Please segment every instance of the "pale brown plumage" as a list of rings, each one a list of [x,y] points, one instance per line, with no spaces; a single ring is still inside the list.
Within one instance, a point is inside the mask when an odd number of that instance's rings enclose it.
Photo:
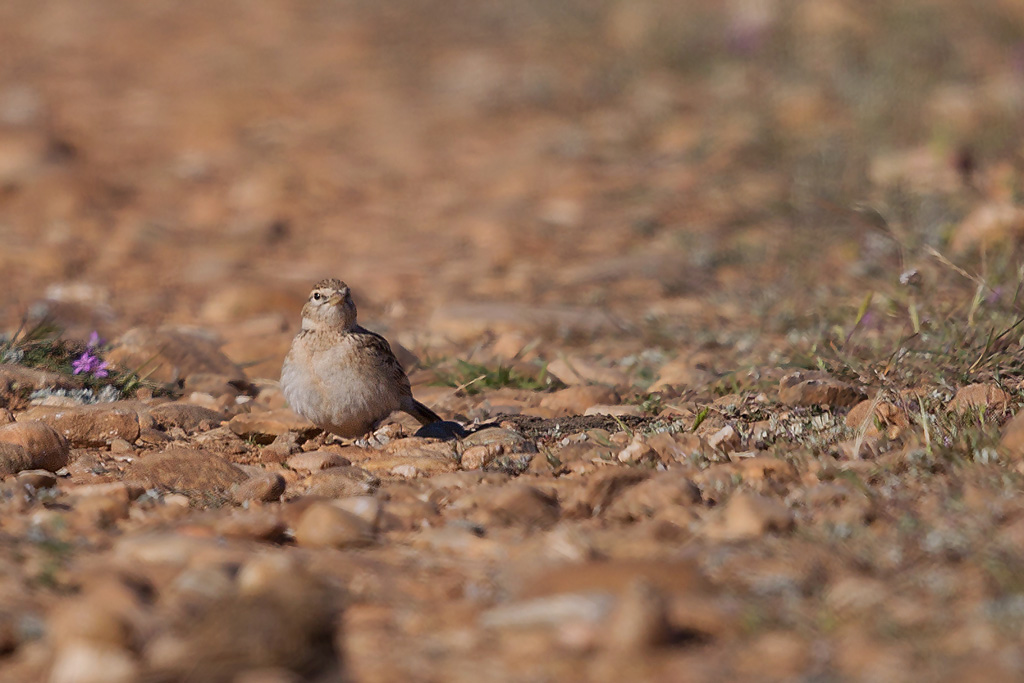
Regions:
[[[302,328],[293,341],[282,368],[281,384],[285,397],[292,409],[325,430],[346,438],[359,437],[369,432],[394,411],[406,411],[424,425],[442,420],[434,412],[413,398],[409,381],[386,339],[356,324],[356,308],[347,284],[334,278],[317,282],[302,310]]]

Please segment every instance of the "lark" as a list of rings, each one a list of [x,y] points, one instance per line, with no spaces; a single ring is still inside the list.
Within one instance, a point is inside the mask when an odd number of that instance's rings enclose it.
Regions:
[[[409,380],[385,338],[357,324],[357,310],[348,286],[339,279],[324,279],[316,284],[302,310],[302,325],[284,361],[281,378],[283,392],[292,409],[326,431],[345,438],[357,438],[370,432],[394,411],[405,411],[424,425],[442,421],[437,414],[413,398]]]

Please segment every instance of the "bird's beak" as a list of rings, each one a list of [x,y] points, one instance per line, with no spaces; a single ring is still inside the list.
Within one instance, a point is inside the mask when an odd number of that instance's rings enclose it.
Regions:
[[[336,306],[340,304],[344,301],[344,296],[338,292],[334,292],[329,298],[327,303],[333,306]]]

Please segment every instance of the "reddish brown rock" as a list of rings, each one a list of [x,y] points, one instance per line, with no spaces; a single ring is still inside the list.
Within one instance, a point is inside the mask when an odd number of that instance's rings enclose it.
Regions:
[[[869,399],[860,402],[851,408],[845,419],[846,425],[852,429],[858,430],[863,429],[866,436],[876,436],[881,434],[880,425],[890,437],[894,438],[910,424],[906,411],[888,402]]]
[[[576,385],[545,395],[540,404],[544,408],[550,409],[555,416],[580,415],[592,406],[599,404],[607,405],[616,404],[621,400],[615,389],[596,385]]]
[[[372,544],[374,539],[373,527],[359,516],[328,503],[313,503],[301,516],[294,530],[296,542],[301,546],[313,548],[345,548],[360,547]]]
[[[145,457],[134,463],[129,469],[126,479],[141,482],[147,489],[153,487],[185,493],[189,495],[199,495],[213,493],[222,494],[236,484],[241,484],[249,478],[239,467],[209,452],[174,448],[161,453]]]
[[[124,405],[117,403],[103,403],[65,408],[36,407],[18,416],[20,422],[24,420],[37,420],[47,423],[66,438],[74,448],[105,447],[114,439],[122,439],[132,444],[139,438],[141,431],[139,416],[134,406],[130,404]]]
[[[21,448],[25,454],[24,458],[11,449],[6,449],[6,455],[0,451],[0,468],[9,473],[23,469],[43,469],[54,472],[68,464],[70,450],[68,441],[53,428],[44,422],[32,421],[24,421],[0,426],[0,444],[8,444]],[[19,462],[25,466],[13,469]]]
[[[347,466],[352,464],[350,460],[333,451],[318,450],[298,453],[288,458],[286,463],[289,468],[294,470],[301,471],[314,472],[338,466]]]
[[[235,502],[240,504],[246,501],[272,502],[280,499],[286,490],[286,480],[278,473],[266,473],[261,475],[254,476],[232,488],[232,497]]]
[[[959,389],[953,399],[947,404],[946,409],[951,412],[960,412],[980,408],[990,408],[996,411],[1003,411],[1008,407],[1010,400],[1009,394],[996,384],[990,384],[979,383],[969,385]]]
[[[308,495],[332,498],[364,495],[372,493],[380,486],[380,479],[366,470],[359,467],[347,466],[336,466],[316,472],[307,480],[308,490]]]
[[[779,399],[782,403],[801,406],[826,405],[837,407],[851,406],[865,398],[865,393],[859,388],[828,376],[823,373],[817,373],[798,371],[785,376],[780,382]]]
[[[306,419],[288,409],[273,410],[238,414],[231,419],[228,426],[234,433],[243,438],[255,440],[259,443],[269,444],[274,441],[277,436],[293,432],[305,437],[311,436],[320,430]]]
[[[157,426],[165,430],[175,427],[179,427],[187,433],[192,433],[198,430],[206,431],[220,425],[224,419],[224,415],[214,410],[187,403],[173,402],[155,406],[149,411]]]

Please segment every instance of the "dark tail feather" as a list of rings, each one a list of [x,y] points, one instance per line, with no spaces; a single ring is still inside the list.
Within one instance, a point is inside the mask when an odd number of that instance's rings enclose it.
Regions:
[[[421,424],[426,425],[436,422],[443,421],[442,418],[425,405],[412,398],[410,407],[405,408],[405,412],[411,415],[418,420]]]

